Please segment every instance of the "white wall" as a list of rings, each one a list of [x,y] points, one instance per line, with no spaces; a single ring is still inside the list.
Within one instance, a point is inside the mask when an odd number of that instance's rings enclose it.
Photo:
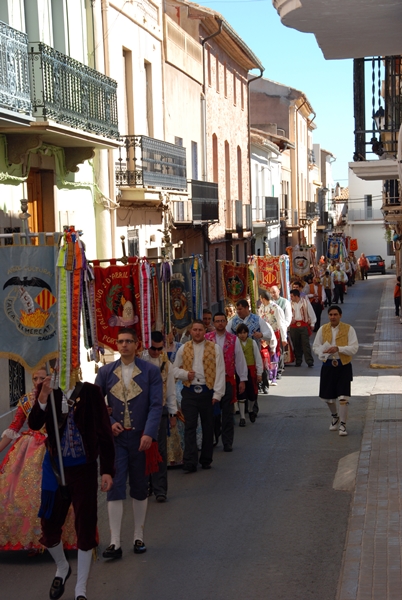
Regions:
[[[383,224],[383,218],[380,211],[382,204],[382,181],[365,181],[357,177],[349,167],[349,191],[348,214],[348,224],[345,230],[345,234],[357,239],[358,245],[357,256],[364,252],[366,255],[379,254],[384,258],[387,266],[390,266],[392,257],[387,257],[387,244],[385,238],[385,232]],[[367,219],[366,205],[365,198],[366,195],[372,195],[372,219]]]

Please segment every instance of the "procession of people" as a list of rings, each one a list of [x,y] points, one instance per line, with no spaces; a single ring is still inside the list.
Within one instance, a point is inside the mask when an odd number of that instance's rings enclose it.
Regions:
[[[33,391],[21,398],[13,421],[3,434],[0,451],[13,444],[0,466],[0,507],[4,516],[0,528],[0,550],[48,550],[57,565],[48,596],[53,600],[62,596],[72,571],[64,549],[78,549],[78,563],[75,600],[86,600],[92,550],[98,545],[97,516],[98,462],[100,467],[101,491],[107,493],[110,539],[102,554],[105,560],[121,559],[123,555],[121,528],[127,483],[132,506],[132,549],[135,555],[146,553],[145,526],[148,502],[153,496],[158,504],[168,501],[168,467],[180,467],[186,475],[213,468],[213,455],[222,440],[223,452],[232,452],[236,446],[236,427],[258,427],[259,397],[269,395],[270,387],[278,385],[289,367],[314,366],[314,352],[322,363],[319,394],[331,412],[330,430],[345,436],[353,375],[351,361],[358,348],[355,329],[342,321],[341,303],[356,280],[365,278],[365,270],[351,253],[342,261],[322,257],[304,277],[293,273],[286,283],[287,289],[275,284],[259,289],[257,304],[251,296],[227,304],[225,311],[214,311],[202,306],[202,316],[177,329],[169,324],[167,332],[154,328],[148,332],[147,345],[139,337],[133,320],[120,318],[115,345],[120,358],[99,368],[94,384],[78,382],[65,391],[54,384],[55,375],[41,367],[33,373]],[[400,284],[398,280],[395,295],[396,314],[400,306]],[[320,326],[327,307],[329,322]],[[30,429],[19,433],[26,419]]]

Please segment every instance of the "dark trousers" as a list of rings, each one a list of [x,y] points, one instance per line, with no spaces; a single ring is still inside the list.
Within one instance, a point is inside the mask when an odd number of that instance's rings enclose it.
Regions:
[[[213,449],[214,418],[212,400],[213,390],[197,394],[184,386],[182,390],[182,396],[181,407],[185,420],[184,444],[183,463],[184,468],[196,468],[198,461],[198,452],[196,438],[196,432],[198,416],[200,416],[202,429],[202,446],[199,461],[201,465],[210,465],[212,461]]]
[[[330,306],[332,302],[332,292],[330,288],[325,288],[325,293],[326,297],[327,305]]]
[[[395,309],[395,315],[398,316],[399,316],[400,309],[401,305],[401,297],[394,297]]]
[[[304,326],[299,327],[290,327],[289,332],[293,345],[295,356],[296,364],[302,364],[303,354],[307,364],[314,364],[314,360],[312,354],[310,345],[308,332],[308,328]]]
[[[225,393],[220,402],[220,414],[214,416],[214,429],[216,441],[220,434],[222,438],[223,445],[233,445],[234,433],[234,425],[233,406],[232,402],[233,396],[233,388],[231,382],[226,381]]]
[[[323,309],[322,304],[319,302],[314,302],[316,303],[312,303],[312,307],[316,316],[316,323],[314,327],[314,332],[317,332],[320,327],[321,317],[321,316]]]
[[[78,549],[85,551],[90,550],[97,546],[96,536],[97,516],[97,500],[98,476],[97,461],[71,467],[65,467],[66,490],[61,493],[59,487],[57,490],[53,510],[49,519],[41,518],[42,536],[39,541],[48,548],[58,545],[61,539],[62,530],[71,502],[74,509]]]
[[[163,461],[160,462],[158,472],[152,474],[150,477],[151,486],[155,496],[162,495],[167,495],[168,488],[167,469],[167,444],[168,414],[167,409],[164,407],[158,431],[158,449]]]
[[[335,283],[334,286],[334,302],[336,305],[339,301],[340,300],[342,304],[343,303],[344,297],[344,292],[343,283]]]
[[[125,430],[114,438],[115,444],[115,466],[116,472],[113,481],[113,486],[107,494],[107,501],[121,500],[126,498],[127,476],[129,480],[130,496],[137,500],[145,500],[148,495],[148,485],[149,477],[145,474],[146,460],[145,452],[139,451],[142,433],[134,430]]]

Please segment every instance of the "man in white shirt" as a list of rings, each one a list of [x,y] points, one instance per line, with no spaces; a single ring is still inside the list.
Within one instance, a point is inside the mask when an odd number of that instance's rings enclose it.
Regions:
[[[283,310],[285,319],[286,328],[289,328],[292,318],[291,304],[288,299],[280,296],[280,289],[276,286],[272,286],[270,290],[271,299]]]
[[[296,366],[300,368],[303,358],[303,354],[307,364],[311,369],[314,365],[314,360],[312,355],[309,337],[316,321],[316,317],[310,302],[305,298],[301,298],[299,289],[292,289],[290,292],[291,297],[292,319],[290,326],[289,333],[293,345],[295,356]]]
[[[225,452],[232,452],[234,432],[233,404],[236,400],[236,373],[239,378],[239,395],[243,394],[248,377],[248,372],[246,360],[238,338],[234,335],[226,331],[227,321],[226,315],[222,312],[217,312],[213,318],[213,325],[216,331],[206,334],[205,338],[218,344],[222,350],[224,356],[226,384],[225,393],[221,399],[220,403],[221,413],[215,416],[214,423],[215,437],[217,442],[221,431],[222,436],[222,440]]]
[[[153,331],[151,334],[151,346],[146,350],[142,352],[141,358],[157,367],[161,375],[163,386],[163,406],[161,419],[158,434],[158,449],[162,459],[157,472],[150,475],[150,483],[157,502],[162,503],[167,500],[168,481],[167,472],[167,444],[168,418],[170,421],[170,427],[176,427],[177,423],[176,415],[177,411],[177,405],[175,383],[173,368],[164,349],[164,339],[163,334],[159,331]]]
[[[320,377],[320,388],[319,395],[327,404],[332,416],[330,431],[338,431],[340,436],[347,436],[346,425],[349,401],[351,393],[351,383],[353,376],[351,358],[358,350],[358,341],[354,328],[345,323],[341,322],[342,311],[339,306],[332,306],[328,308],[329,322],[321,327],[317,333],[313,346],[313,350],[323,362]],[[339,415],[337,408],[337,399],[339,399]]]
[[[344,287],[348,280],[348,278],[345,272],[341,270],[339,263],[337,263],[336,267],[331,276],[333,281],[334,290],[333,291],[333,301],[336,305],[340,301],[342,305],[344,298]]]
[[[211,468],[213,449],[213,407],[215,403],[219,402],[225,393],[225,367],[223,353],[218,344],[205,339],[205,326],[202,320],[195,319],[190,330],[191,340],[179,348],[173,365],[175,377],[183,381],[181,408],[185,419],[185,433],[183,463],[184,473],[192,473],[196,471],[199,462],[204,470]],[[198,416],[200,416],[202,429],[202,446],[199,458],[196,440],[196,432]]]

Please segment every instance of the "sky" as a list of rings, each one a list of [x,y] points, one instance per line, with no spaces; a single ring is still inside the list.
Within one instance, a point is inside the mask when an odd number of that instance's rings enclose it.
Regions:
[[[260,60],[265,68],[264,77],[290,86],[304,92],[317,115],[314,122],[317,127],[313,135],[313,141],[336,156],[336,160],[332,165],[333,179],[343,187],[348,186],[348,163],[353,160],[354,145],[353,98],[353,60],[325,60],[313,34],[302,33],[284,26],[270,0],[196,0],[198,4],[206,6],[222,14],[225,18]]]

